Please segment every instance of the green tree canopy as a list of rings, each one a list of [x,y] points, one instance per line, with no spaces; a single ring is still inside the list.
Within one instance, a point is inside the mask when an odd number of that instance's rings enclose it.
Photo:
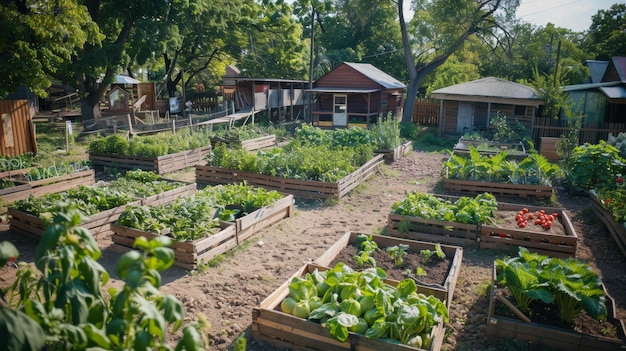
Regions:
[[[78,52],[85,44],[97,46],[104,37],[99,33],[97,25],[91,20],[86,7],[80,5],[73,1],[42,2],[38,1],[0,1],[0,71],[0,99],[15,92],[19,86],[25,86],[40,96],[45,96],[46,90],[51,84],[51,77],[57,73],[60,66]]]
[[[603,60],[608,60],[614,56],[626,56],[626,4],[622,3],[616,3],[606,10],[601,10],[592,16],[592,23],[588,31],[588,36],[585,42],[585,48],[594,53],[596,59]]]

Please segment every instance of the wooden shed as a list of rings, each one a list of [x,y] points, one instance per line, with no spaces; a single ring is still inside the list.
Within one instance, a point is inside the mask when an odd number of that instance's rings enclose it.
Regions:
[[[344,62],[316,82],[311,92],[313,96],[312,110],[312,124],[322,127],[367,127],[375,123],[379,115],[386,115],[390,113],[395,117],[401,116],[402,112],[404,90],[406,86],[401,82],[370,64]]]
[[[439,134],[464,134],[468,132],[489,129],[491,117],[498,113],[514,118],[529,129],[531,128],[539,107],[544,102],[538,96],[534,89],[524,85],[493,77],[489,77],[436,90],[431,93],[431,98],[440,100]]]
[[[28,152],[36,154],[37,150],[34,128],[32,123],[28,100],[0,100],[0,115],[2,122],[0,125],[0,152],[2,156],[16,157]]]

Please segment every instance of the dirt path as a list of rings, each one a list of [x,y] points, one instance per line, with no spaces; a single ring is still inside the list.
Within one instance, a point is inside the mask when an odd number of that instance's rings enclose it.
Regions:
[[[250,239],[245,246],[227,255],[218,266],[193,274],[178,268],[172,268],[163,274],[163,291],[175,295],[183,302],[188,320],[198,313],[205,313],[211,325],[210,339],[213,343],[212,350],[227,350],[242,333],[248,338],[248,350],[275,350],[267,345],[255,343],[251,337],[252,308],[257,305],[305,263],[318,257],[347,231],[382,233],[392,204],[403,199],[406,191],[413,191],[442,193],[438,188],[444,154],[412,152],[408,156],[389,166],[339,201],[323,203],[318,201],[297,201],[295,215],[265,229]],[[496,350],[501,348],[483,339],[488,304],[487,291],[493,260],[506,254],[500,251],[465,249],[461,271],[450,313],[452,317],[442,350]],[[626,275],[623,270],[626,261],[616,248],[604,226],[587,210],[588,202],[586,198],[568,198],[559,196],[558,201],[570,216],[580,239],[577,257],[593,266],[601,275],[609,291],[616,299],[620,318],[626,319]],[[5,228],[0,233],[0,240],[12,240],[21,251],[23,260],[31,260],[36,243],[30,239],[17,237]],[[111,273],[119,255],[104,249],[102,263]],[[0,287],[4,287],[15,273],[4,267],[0,272]]]

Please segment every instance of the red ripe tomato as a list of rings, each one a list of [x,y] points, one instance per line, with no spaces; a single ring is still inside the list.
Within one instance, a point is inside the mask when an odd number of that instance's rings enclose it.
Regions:
[[[499,233],[498,236],[501,238],[505,238],[506,236],[507,235],[503,233]]]
[[[559,214],[555,212],[555,213],[552,214],[552,215],[555,219],[558,218]]]
[[[523,216],[519,214],[515,217],[516,221],[521,221],[519,220],[523,219]]]
[[[521,228],[525,228],[527,224],[526,222],[521,222],[518,226]]]
[[[536,225],[540,225],[542,224],[542,220],[538,219],[536,219],[534,223]]]
[[[554,217],[551,215],[547,216],[547,221],[551,221],[550,222],[554,220]]]
[[[542,227],[547,230],[548,229],[552,228],[551,227],[551,222],[549,221],[545,221],[547,222],[543,223]]]
[[[526,218],[531,219],[535,218],[534,217],[533,213],[527,213]]]
[[[530,211],[526,208],[523,208],[522,211],[524,214],[529,212]]]

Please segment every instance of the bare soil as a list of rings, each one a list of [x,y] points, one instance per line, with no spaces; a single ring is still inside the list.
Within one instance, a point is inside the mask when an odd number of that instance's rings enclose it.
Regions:
[[[227,254],[217,266],[193,272],[174,267],[162,273],[162,291],[176,296],[184,303],[187,321],[193,320],[198,313],[206,314],[211,325],[210,337],[212,350],[229,350],[237,338],[243,335],[247,340],[247,350],[277,350],[270,346],[252,340],[252,309],[290,277],[298,268],[320,256],[347,231],[384,234],[388,214],[394,202],[402,200],[407,191],[441,193],[441,163],[447,156],[441,153],[428,153],[416,151],[390,165],[339,201],[313,201],[297,200],[295,215],[265,229],[247,241],[246,245]],[[491,274],[494,260],[512,252],[465,248],[462,265],[450,311],[450,321],[442,350],[513,350],[512,341],[492,342],[485,340],[484,333],[487,320]],[[600,276],[616,303],[618,319],[626,320],[626,259],[622,256],[605,227],[590,211],[588,197],[571,197],[564,191],[558,190],[555,203],[548,206],[564,208],[570,218],[579,237],[576,258],[590,264]],[[32,239],[15,235],[4,222],[0,230],[0,240],[12,241],[21,252],[20,261],[32,262],[37,242]],[[107,248],[107,238],[97,238],[103,247],[101,263],[115,279],[114,264],[120,256]],[[0,271],[0,288],[9,285],[14,277],[16,269],[4,266]],[[174,174],[172,178],[193,181],[193,171]],[[537,350],[537,345],[515,345],[520,350]],[[532,204],[524,199],[505,199],[511,203]]]

